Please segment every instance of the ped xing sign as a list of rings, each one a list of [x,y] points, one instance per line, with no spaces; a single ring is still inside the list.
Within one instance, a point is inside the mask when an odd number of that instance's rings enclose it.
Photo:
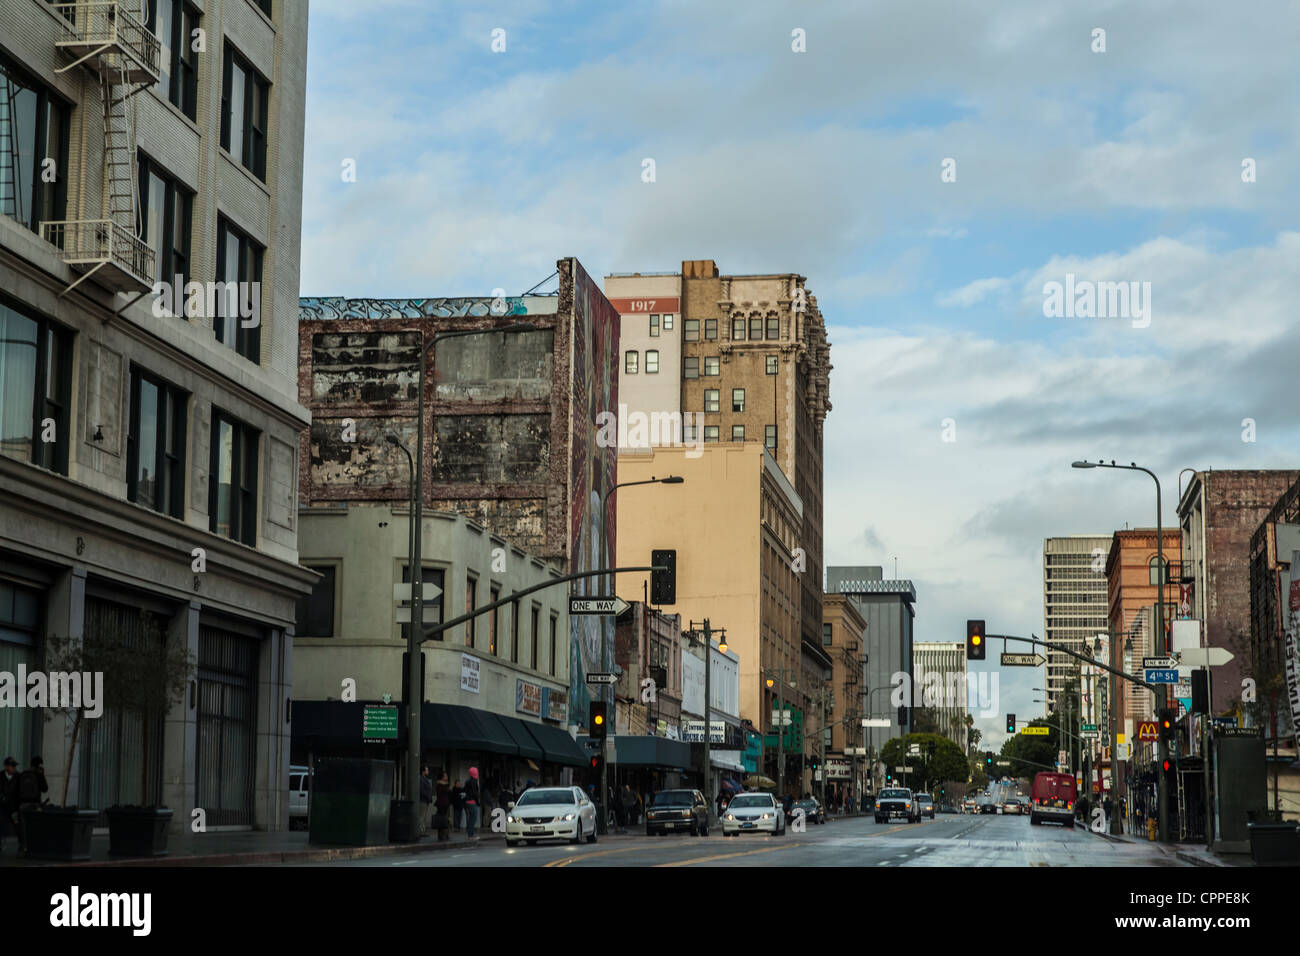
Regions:
[[[1049,735],[1051,728],[1038,726],[1028,726],[1021,728],[1020,733],[1023,735]]]

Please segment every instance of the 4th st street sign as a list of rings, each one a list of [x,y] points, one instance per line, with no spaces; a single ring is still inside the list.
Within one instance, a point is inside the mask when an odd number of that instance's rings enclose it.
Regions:
[[[589,597],[569,596],[569,615],[619,615],[630,606],[627,602],[617,597]]]

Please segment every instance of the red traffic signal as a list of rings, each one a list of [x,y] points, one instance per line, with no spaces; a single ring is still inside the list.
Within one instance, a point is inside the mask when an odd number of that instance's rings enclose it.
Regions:
[[[1171,769],[1171,761],[1167,759],[1163,761],[1162,767],[1164,772],[1168,773]]]

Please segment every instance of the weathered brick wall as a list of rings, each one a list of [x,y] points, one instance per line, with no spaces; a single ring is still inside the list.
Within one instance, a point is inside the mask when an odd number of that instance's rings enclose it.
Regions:
[[[1217,713],[1241,698],[1242,678],[1249,676],[1251,658],[1249,561],[1251,536],[1279,498],[1300,474],[1295,471],[1227,471],[1202,473],[1205,491],[1206,513],[1205,545],[1206,551],[1206,632],[1209,645],[1227,648],[1235,657],[1226,664],[1212,669],[1212,702]]]

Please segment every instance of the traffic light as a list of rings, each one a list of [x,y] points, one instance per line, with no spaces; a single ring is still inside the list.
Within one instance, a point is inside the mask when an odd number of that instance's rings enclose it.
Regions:
[[[589,705],[589,736],[596,739],[603,740],[607,737],[607,722],[606,703],[602,701],[591,701]]]
[[[985,649],[986,645],[985,630],[985,620],[967,620],[966,656],[967,660],[985,660]]]
[[[1016,716],[1012,713],[1008,713],[1006,720],[1007,725],[1006,728],[1006,733],[1015,735],[1016,731]]]
[[[1165,759],[1162,765],[1164,772],[1169,773],[1171,769],[1171,760]]]
[[[818,770],[820,765],[819,760],[817,756],[810,757],[810,768],[814,771]]]
[[[908,726],[908,710],[905,705],[898,708],[898,723],[901,728]]]
[[[1172,746],[1175,735],[1175,712],[1169,708],[1163,708],[1158,711],[1157,722],[1160,742],[1167,746]]]
[[[672,605],[676,604],[675,589],[676,549],[652,550],[651,565],[664,567],[665,571],[652,571],[651,582],[651,605]]]
[[[985,759],[986,767],[990,769],[992,768],[993,760],[993,756],[992,752],[986,752]]]

